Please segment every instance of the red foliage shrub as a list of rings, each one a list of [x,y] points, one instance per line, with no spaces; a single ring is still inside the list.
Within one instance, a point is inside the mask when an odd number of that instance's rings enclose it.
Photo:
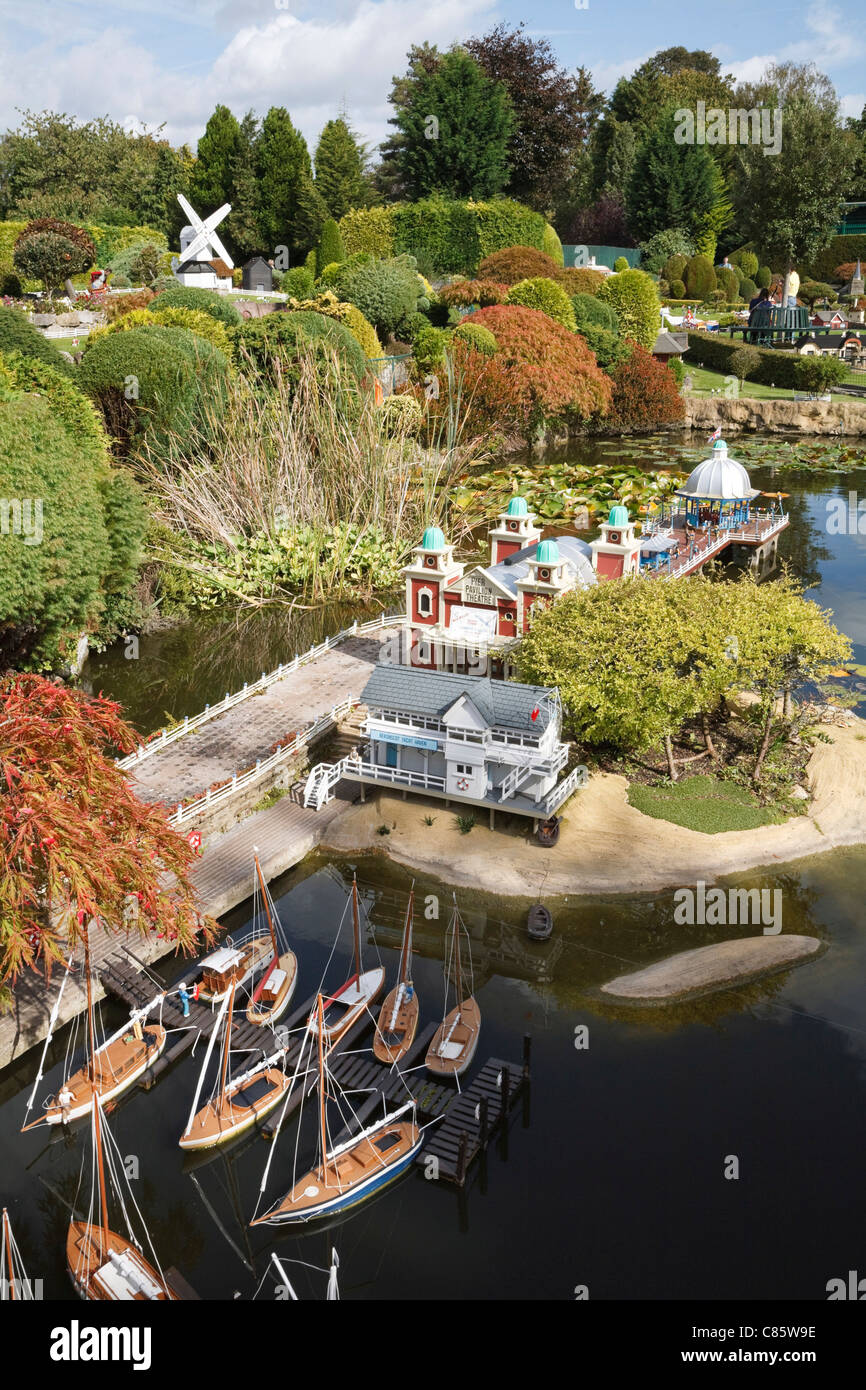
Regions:
[[[462,377],[471,429],[497,428],[528,437],[536,426],[553,420],[584,419],[594,415],[607,415],[612,391],[610,378],[600,370],[584,340],[537,310],[514,306],[493,306],[476,312],[471,321],[492,330],[499,348],[492,358],[457,344],[451,349]]]
[[[636,343],[628,359],[619,364],[613,373],[613,399],[611,409],[604,425],[616,430],[642,430],[681,420],[684,415],[684,403],[679,393],[676,380],[668,367]]]
[[[510,286],[501,282],[477,279],[478,280],[462,280],[446,286],[439,293],[439,299],[448,306],[466,307],[476,304],[486,307],[504,303]]]
[[[853,278],[856,268],[856,262],[853,261],[840,264],[836,268],[833,275],[833,281],[847,284]]]
[[[513,246],[490,254],[481,261],[478,270],[478,279],[500,282],[510,286],[524,279],[541,276],[557,280],[562,272],[562,267],[546,254],[534,248],[523,246]]]
[[[125,293],[121,295],[109,295],[105,308],[107,318],[111,322],[135,310],[146,308],[154,298],[154,292],[150,289],[144,288],[131,293]]]

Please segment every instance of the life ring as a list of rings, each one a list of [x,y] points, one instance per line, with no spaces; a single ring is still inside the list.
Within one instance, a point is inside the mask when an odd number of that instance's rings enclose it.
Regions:
[[[196,852],[201,849],[202,841],[201,833],[196,830],[192,830],[188,836],[188,842],[191,848]]]
[[[458,790],[465,791],[469,789],[470,783],[468,778],[463,777],[457,780],[455,785]]]

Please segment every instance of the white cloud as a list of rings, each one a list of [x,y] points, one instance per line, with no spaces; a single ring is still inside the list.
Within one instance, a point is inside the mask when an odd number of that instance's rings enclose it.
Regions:
[[[845,95],[840,98],[842,113],[845,117],[859,117],[866,105],[866,92]]]

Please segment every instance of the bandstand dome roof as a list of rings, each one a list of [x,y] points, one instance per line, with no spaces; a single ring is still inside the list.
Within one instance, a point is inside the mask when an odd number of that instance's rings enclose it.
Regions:
[[[524,516],[528,515],[528,506],[526,500],[518,496],[514,496],[509,502],[505,513],[510,516]]]
[[[711,500],[747,500],[759,495],[759,490],[753,488],[748,474],[743,465],[728,456],[726,443],[720,440],[714,445],[711,457],[701,462],[692,472],[684,485],[678,490],[676,495]]]
[[[442,550],[445,546],[445,539],[443,531],[438,527],[427,527],[422,536],[421,547],[426,550]]]

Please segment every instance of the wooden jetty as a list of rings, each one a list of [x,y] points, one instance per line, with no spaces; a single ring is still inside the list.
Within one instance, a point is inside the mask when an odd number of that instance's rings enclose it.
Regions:
[[[524,1059],[521,1065],[496,1058],[489,1059],[467,1089],[454,1098],[441,1121],[430,1130],[430,1138],[416,1159],[416,1165],[429,1172],[431,1158],[436,1159],[436,1177],[463,1187],[471,1164],[483,1153],[493,1133],[507,1122],[509,1114],[529,1083],[530,1040],[528,1034],[524,1039]]]

